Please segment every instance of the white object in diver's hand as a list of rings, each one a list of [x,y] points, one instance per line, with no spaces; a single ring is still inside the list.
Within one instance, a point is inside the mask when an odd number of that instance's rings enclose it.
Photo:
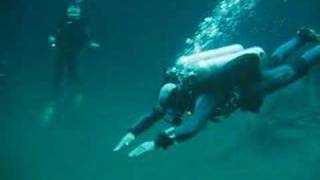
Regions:
[[[137,157],[147,152],[152,151],[156,149],[156,146],[154,141],[148,141],[150,142],[145,142],[140,145],[136,148],[130,152],[128,156],[131,157]]]
[[[121,140],[117,146],[113,149],[114,152],[118,151],[124,147],[124,146],[128,146],[131,142],[135,140],[135,135],[132,133],[127,133]]]

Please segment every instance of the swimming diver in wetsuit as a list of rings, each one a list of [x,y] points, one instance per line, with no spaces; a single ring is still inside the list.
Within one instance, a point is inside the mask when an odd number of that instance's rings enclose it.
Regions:
[[[65,73],[71,82],[74,86],[76,90],[76,98],[77,104],[81,103],[83,96],[82,83],[80,79],[78,70],[77,59],[85,47],[90,46],[88,47],[97,48],[101,46],[99,44],[91,40],[87,31],[85,21],[81,14],[81,10],[80,6],[83,1],[81,0],[77,0],[74,4],[70,5],[67,9],[67,15],[65,19],[56,31],[54,35],[50,35],[48,39],[50,44],[52,48],[55,48],[56,52],[56,61],[53,86],[53,94],[50,102],[44,113],[44,122],[48,123],[53,117],[55,113],[56,106],[56,102],[59,97],[62,90],[62,82],[63,82]]]
[[[254,48],[258,53],[247,52],[238,56],[224,66],[215,66],[222,67],[222,71],[215,73],[211,73],[212,77],[207,78],[206,81],[196,81],[197,73],[192,73],[189,83],[181,82],[175,73],[169,76],[168,80],[163,86],[160,91],[159,104],[155,109],[142,118],[128,130],[126,134],[115,148],[114,151],[118,151],[132,142],[138,136],[149,128],[161,118],[174,125],[158,135],[154,140],[143,143],[129,153],[129,157],[135,157],[152,150],[160,148],[165,149],[172,145],[183,142],[193,137],[202,130],[209,120],[217,121],[222,117],[226,117],[231,113],[237,110],[248,111],[258,113],[265,97],[305,76],[310,68],[316,64],[320,64],[320,44],[308,50],[301,56],[295,59],[291,62],[286,62],[287,57],[306,44],[320,42],[320,35],[311,29],[305,28],[301,28],[293,39],[278,48],[269,59],[268,66],[262,68],[259,64],[260,58],[267,58],[259,48]],[[199,66],[199,68],[205,67],[208,61]],[[218,61],[224,61],[223,57]],[[198,82],[206,82],[202,84],[198,84]],[[218,57],[213,59],[219,59]]]

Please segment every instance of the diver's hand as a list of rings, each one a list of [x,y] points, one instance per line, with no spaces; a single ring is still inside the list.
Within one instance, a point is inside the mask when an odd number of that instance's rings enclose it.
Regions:
[[[48,40],[49,43],[51,47],[56,47],[56,37],[52,35],[49,35]]]
[[[135,140],[135,135],[132,133],[127,133],[121,140],[117,146],[112,150],[115,152],[116,152],[123,148],[124,146],[128,146],[131,142]]]
[[[136,148],[130,152],[128,156],[131,157],[137,157],[147,152],[152,151],[156,149],[156,145],[154,141],[150,141],[148,142],[144,142],[144,143],[140,145]]]
[[[100,48],[101,46],[99,43],[95,42],[91,42],[89,46],[92,48]]]

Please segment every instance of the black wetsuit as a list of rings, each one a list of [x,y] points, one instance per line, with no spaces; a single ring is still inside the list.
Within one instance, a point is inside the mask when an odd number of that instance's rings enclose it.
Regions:
[[[192,109],[192,115],[180,124],[173,124],[176,125],[175,130],[170,133],[166,132],[159,134],[155,141],[158,147],[166,148],[176,142],[182,142],[196,135],[206,124],[210,118],[218,118],[222,115],[227,115],[239,109],[245,111],[258,112],[263,102],[264,97],[297,80],[304,76],[307,72],[309,68],[315,64],[320,62],[320,46],[317,46],[309,50],[300,57],[291,62],[286,62],[287,57],[308,42],[300,37],[296,37],[280,47],[276,50],[270,59],[268,67],[264,67],[257,73],[250,83],[240,84],[234,84],[230,86],[219,85],[226,88],[216,89],[203,89],[197,93],[195,98],[190,98],[193,102],[188,102],[189,106],[188,108],[182,106],[181,111]],[[132,127],[128,131],[136,135],[138,135],[154,124],[158,120],[166,116],[166,107],[158,107],[142,118]],[[181,112],[171,118],[173,119],[181,119]],[[230,81],[223,81],[224,83]]]
[[[56,39],[56,47],[57,53],[55,70],[54,79],[54,99],[59,95],[61,88],[61,84],[63,80],[65,73],[76,87],[77,91],[81,93],[82,89],[82,84],[79,76],[77,63],[77,59],[80,54],[85,46],[89,44],[89,36],[86,30],[86,26],[84,20],[80,19],[78,20],[74,20],[66,19],[57,31],[55,35]]]

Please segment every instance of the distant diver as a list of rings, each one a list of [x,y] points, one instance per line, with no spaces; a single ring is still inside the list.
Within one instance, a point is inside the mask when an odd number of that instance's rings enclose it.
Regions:
[[[127,131],[127,133],[113,150],[118,151],[129,144],[159,120],[163,119],[173,126],[160,133],[154,140],[145,142],[140,145],[129,153],[129,157],[136,157],[149,151],[162,148],[166,150],[169,146],[186,141],[198,134],[209,121],[217,122],[221,118],[225,118],[237,110],[247,111],[258,113],[263,103],[265,97],[292,83],[305,76],[311,67],[320,62],[320,44],[307,51],[301,56],[290,62],[286,61],[289,56],[308,43],[320,43],[320,35],[313,30],[308,28],[300,28],[295,37],[274,51],[271,57],[267,59],[263,49],[259,47],[245,49],[240,45],[233,45],[213,50],[206,51],[191,55],[179,58],[175,66],[167,71],[165,82],[160,91],[159,104],[150,113],[143,117]],[[268,64],[262,67],[261,60],[266,60]]]
[[[85,47],[90,46],[88,47],[97,48],[101,46],[99,44],[91,40],[87,31],[86,27],[86,23],[82,15],[81,8],[82,0],[78,0],[67,8],[66,16],[61,24],[56,31],[54,35],[50,35],[48,39],[51,47],[55,49],[56,55],[55,67],[54,71],[53,93],[50,102],[46,108],[43,115],[43,119],[44,123],[50,123],[56,112],[57,101],[61,95],[62,87],[62,83],[64,80],[64,76],[66,75],[74,86],[76,90],[76,100],[77,104],[81,103],[83,96],[83,86],[79,76],[78,70],[77,59]]]

